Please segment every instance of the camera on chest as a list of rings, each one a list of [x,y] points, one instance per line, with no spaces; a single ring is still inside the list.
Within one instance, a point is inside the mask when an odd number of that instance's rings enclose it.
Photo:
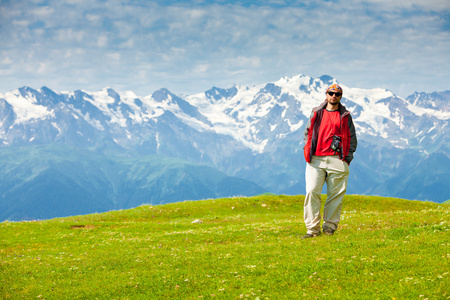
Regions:
[[[341,146],[340,148],[341,143],[341,139],[340,137],[335,135],[334,137],[333,135],[333,139],[331,145],[331,149],[335,151],[336,152],[341,152]]]

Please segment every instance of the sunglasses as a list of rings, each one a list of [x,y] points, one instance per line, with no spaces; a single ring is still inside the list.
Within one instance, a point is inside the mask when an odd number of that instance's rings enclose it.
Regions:
[[[338,97],[342,96],[342,93],[334,92],[327,92],[328,95],[332,96],[336,95],[336,97]]]

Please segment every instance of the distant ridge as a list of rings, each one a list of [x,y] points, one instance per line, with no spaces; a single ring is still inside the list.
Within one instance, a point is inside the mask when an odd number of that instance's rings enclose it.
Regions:
[[[136,158],[102,156],[88,150],[77,150],[61,145],[51,145],[43,147],[37,146],[0,149],[2,176],[0,183],[3,198],[0,202],[0,221],[38,220],[108,211],[136,207],[142,204],[158,204],[201,199],[217,198],[233,195],[250,196],[263,193],[264,189],[249,181],[227,175],[210,167],[197,165],[179,159],[152,155]]]

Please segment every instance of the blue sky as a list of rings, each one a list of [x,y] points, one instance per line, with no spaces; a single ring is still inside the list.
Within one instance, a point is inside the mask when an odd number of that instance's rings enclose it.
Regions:
[[[428,92],[450,90],[450,0],[375,0],[297,1],[289,0],[237,1],[199,1],[65,0],[18,0],[10,1],[0,0],[0,92],[7,92],[26,85],[35,88],[46,86],[56,91],[70,91],[79,89],[94,91],[107,87],[122,91],[130,90],[141,96],[146,96],[161,88],[166,88],[177,94],[190,94],[204,92],[213,86],[227,88],[234,84],[249,85],[273,82],[282,77],[303,74],[316,77],[326,74],[334,77],[344,85],[359,88],[385,88],[404,98],[416,91]]]

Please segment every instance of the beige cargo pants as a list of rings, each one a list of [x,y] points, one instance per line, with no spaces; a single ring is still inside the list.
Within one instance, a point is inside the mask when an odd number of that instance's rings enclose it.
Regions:
[[[321,208],[321,194],[324,183],[327,183],[327,198],[324,205],[323,218],[323,228],[328,227],[334,230],[337,229],[340,218],[342,203],[347,187],[349,172],[349,167],[347,163],[339,159],[339,156],[313,156],[311,162],[306,165],[306,195],[304,205],[304,219],[308,234],[317,234],[321,232],[320,228],[321,216],[320,212]]]

